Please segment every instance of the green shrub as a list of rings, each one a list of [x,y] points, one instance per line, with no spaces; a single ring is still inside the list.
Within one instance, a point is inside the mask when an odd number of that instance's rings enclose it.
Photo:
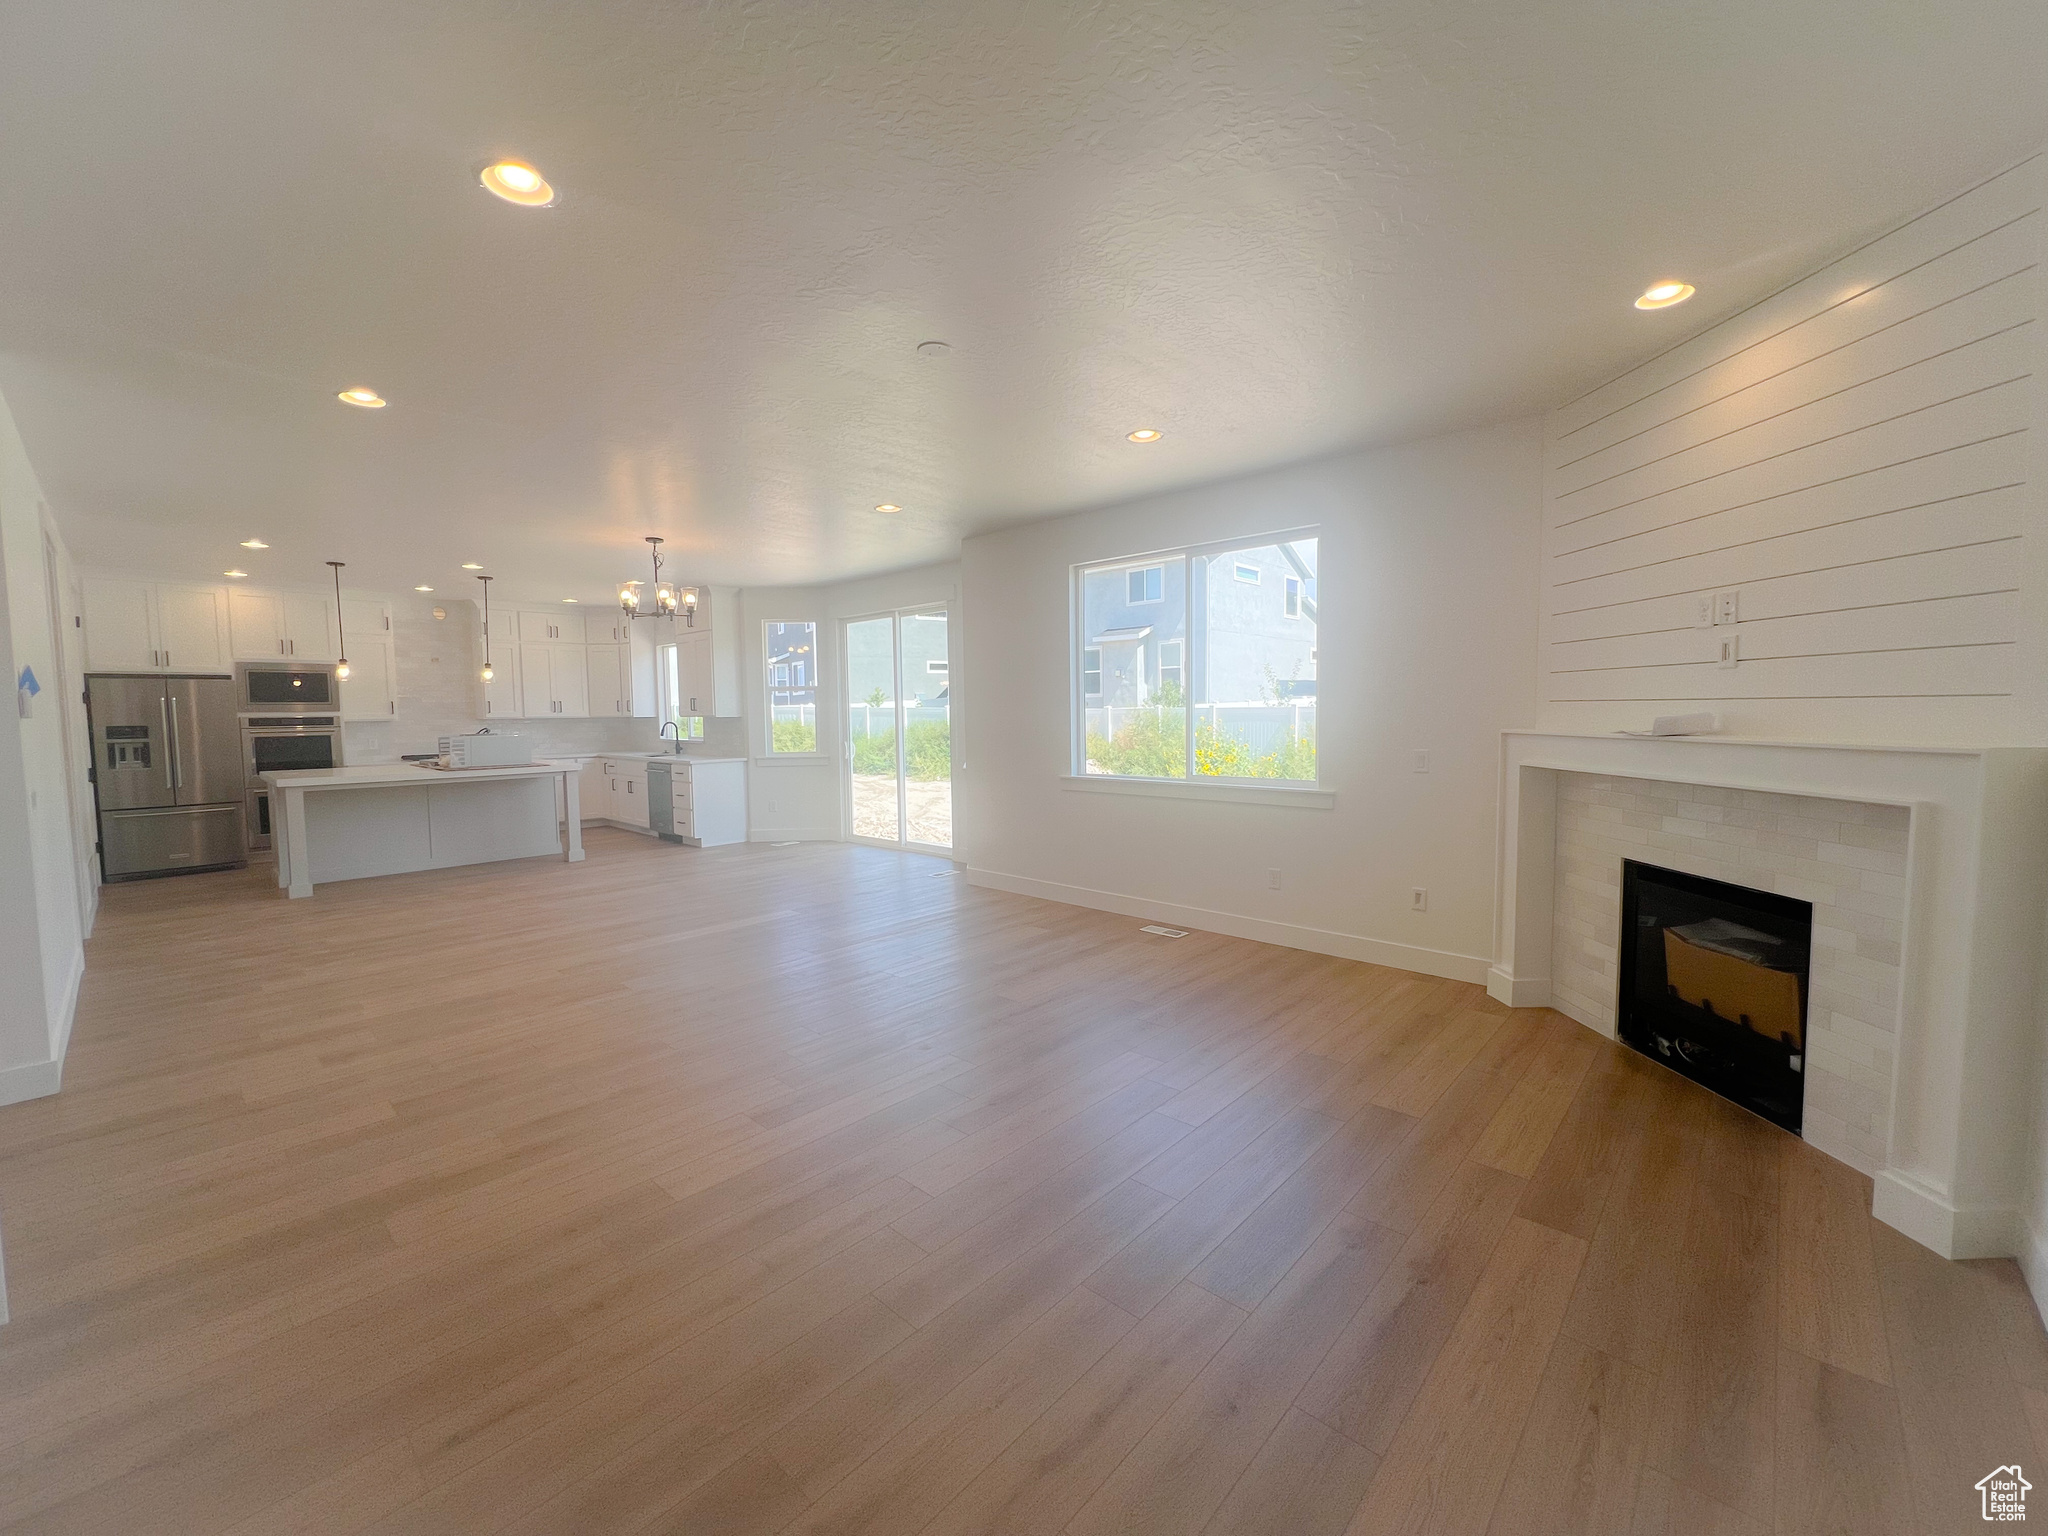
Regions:
[[[922,721],[909,724],[905,741],[905,765],[909,779],[920,781],[945,781],[951,779],[950,727],[946,721]],[[854,772],[863,775],[892,775],[895,770],[893,732],[879,731],[872,734],[852,736]]]
[[[1184,710],[1161,707],[1129,716],[1110,739],[1092,732],[1087,737],[1087,759],[1100,770],[1123,776],[1179,778],[1186,777]],[[1246,741],[1198,717],[1195,728],[1195,769],[1198,776],[1316,781],[1316,751],[1313,739],[1285,742],[1266,754],[1256,754]]]
[[[801,720],[779,720],[772,723],[772,750],[777,753],[796,753],[813,752],[817,750],[815,725]]]

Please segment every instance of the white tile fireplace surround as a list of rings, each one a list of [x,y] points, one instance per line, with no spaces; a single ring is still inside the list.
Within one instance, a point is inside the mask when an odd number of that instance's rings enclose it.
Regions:
[[[1621,866],[1624,857],[1814,902],[1805,1139],[1874,1176],[1877,1216],[1948,1258],[2020,1254],[2040,1007],[2039,966],[2048,924],[2048,749],[1913,748],[1760,741],[1720,737],[1651,738],[1511,732],[1504,736],[1497,955],[1488,990],[1512,1006],[1552,1005],[1606,1036],[1615,1033]]]
[[[1556,775],[1551,1006],[1606,1035],[1615,1035],[1623,859],[1629,859],[1812,902],[1813,907],[1804,1098],[1804,1139],[1873,1176],[1884,1164],[1893,1083],[1905,897],[1909,810],[1901,806],[1578,773]]]

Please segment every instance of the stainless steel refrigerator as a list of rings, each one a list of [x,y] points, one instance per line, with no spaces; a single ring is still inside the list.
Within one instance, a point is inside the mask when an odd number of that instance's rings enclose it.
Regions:
[[[114,880],[246,864],[245,789],[235,682],[226,677],[158,677],[98,675],[86,678],[103,878]]]

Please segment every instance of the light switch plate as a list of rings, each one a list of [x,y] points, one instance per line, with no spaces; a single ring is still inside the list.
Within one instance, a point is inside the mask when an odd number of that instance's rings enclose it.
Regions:
[[[1714,627],[1715,601],[1712,593],[1702,593],[1695,596],[1694,605],[1693,627],[1702,629]]]
[[[1740,641],[1738,636],[1730,636],[1720,639],[1718,666],[1723,669],[1733,669],[1737,667],[1740,659],[1739,650]]]
[[[1716,606],[1715,623],[1722,625],[1731,625],[1739,622],[1739,589],[1720,592],[1716,594]]]

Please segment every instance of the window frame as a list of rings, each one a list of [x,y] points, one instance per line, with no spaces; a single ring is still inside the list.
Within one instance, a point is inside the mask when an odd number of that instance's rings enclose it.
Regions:
[[[1084,699],[1101,697],[1101,655],[1099,647],[1083,646],[1079,685]],[[1095,680],[1095,686],[1092,691],[1087,688],[1087,679],[1091,674]],[[1089,666],[1088,659],[1091,655],[1094,659],[1093,667]]]
[[[1262,585],[1262,570],[1256,566],[1233,560],[1232,565],[1233,580],[1241,584]]]
[[[1175,675],[1173,680],[1186,690],[1186,638],[1171,638],[1162,638],[1159,643],[1158,669],[1161,689],[1165,687],[1169,670]],[[1169,647],[1173,649],[1176,657],[1170,665],[1167,659],[1167,651]]]
[[[1315,781],[1224,777],[1195,773],[1194,702],[1187,703],[1186,777],[1164,778],[1087,773],[1087,718],[1090,698],[1101,698],[1099,649],[1087,645],[1086,580],[1090,573],[1158,567],[1164,600],[1164,567],[1178,561],[1182,566],[1184,604],[1181,665],[1184,690],[1206,656],[1206,625],[1198,624],[1193,609],[1194,561],[1245,550],[1309,541],[1318,544],[1317,563],[1320,571],[1322,529],[1316,524],[1208,541],[1138,556],[1076,562],[1069,569],[1070,642],[1069,651],[1070,754],[1067,773],[1062,776],[1070,787],[1182,796],[1199,799],[1239,798],[1331,808],[1335,795],[1325,788],[1322,753],[1317,752]],[[1085,691],[1085,655],[1096,650],[1098,689],[1092,696]]]
[[[1297,575],[1287,574],[1283,580],[1283,618],[1298,619],[1303,616],[1302,611],[1303,583]]]
[[[763,709],[763,727],[759,751],[761,761],[781,763],[829,760],[831,755],[825,748],[823,725],[828,709],[822,664],[803,669],[816,680],[806,685],[785,681],[779,685],[773,680],[776,670],[769,636],[776,627],[804,626],[810,630],[810,653],[814,662],[818,662],[825,624],[822,619],[795,617],[783,619],[763,619],[760,630],[762,670],[759,676]],[[773,696],[779,687],[785,690],[807,689],[814,695],[813,748],[808,751],[781,752],[774,747],[775,700]]]
[[[1143,565],[1125,567],[1125,606],[1140,606],[1164,602],[1164,562],[1148,562]],[[1135,577],[1148,578],[1154,574],[1158,576],[1159,593],[1156,597],[1142,595],[1134,598],[1130,596],[1130,578]],[[1152,584],[1149,580],[1142,580],[1140,584],[1141,593],[1148,590]]]

